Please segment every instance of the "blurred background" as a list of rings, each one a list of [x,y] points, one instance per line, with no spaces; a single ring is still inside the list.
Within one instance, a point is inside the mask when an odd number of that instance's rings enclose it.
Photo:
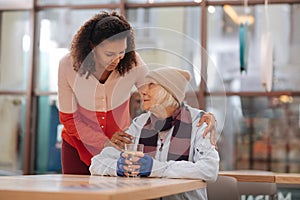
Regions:
[[[193,77],[187,90],[186,101],[193,106],[214,113],[217,119],[218,144],[221,161],[220,170],[252,169],[279,172],[300,172],[300,44],[300,0],[269,0],[267,6],[263,0],[233,0],[229,1],[217,0],[212,1],[208,0],[100,0],[0,0],[0,149],[0,175],[27,174],[61,173],[60,154],[60,132],[62,127],[59,122],[57,104],[57,72],[59,59],[69,51],[71,39],[83,23],[101,10],[110,11],[114,10],[125,15],[134,28],[136,39],[136,48],[150,69],[158,65],[169,65],[190,70]],[[262,48],[266,41],[263,36],[267,33],[271,33],[273,46],[264,46],[271,55],[272,65],[261,65],[264,58]],[[131,110],[132,117],[141,113],[139,106],[139,96],[133,92]],[[264,79],[271,80],[265,84]]]

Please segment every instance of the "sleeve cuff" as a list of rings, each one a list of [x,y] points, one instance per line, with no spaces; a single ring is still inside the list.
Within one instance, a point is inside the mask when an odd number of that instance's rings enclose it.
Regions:
[[[153,167],[151,172],[150,177],[163,177],[164,175],[164,171],[165,171],[167,167],[167,163],[165,162],[161,162],[154,159],[153,160]]]

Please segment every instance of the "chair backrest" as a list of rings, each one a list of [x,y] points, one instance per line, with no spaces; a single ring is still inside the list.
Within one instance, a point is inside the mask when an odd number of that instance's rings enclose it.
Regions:
[[[262,195],[267,195],[271,198],[268,199],[276,199],[277,191],[277,187],[276,183],[272,183],[256,182],[238,182],[239,193],[242,195],[255,195],[253,196]],[[269,171],[255,170],[242,170],[249,173],[264,174],[272,174],[274,173]]]
[[[207,185],[207,192],[208,200],[240,200],[241,198],[238,189],[238,183],[236,179],[237,178],[226,176],[218,176],[216,182],[208,182]]]
[[[276,183],[269,183],[251,182],[238,182],[239,193],[242,195],[255,195],[253,196],[262,195],[267,195],[271,198],[268,199],[276,199],[277,191],[277,187]]]

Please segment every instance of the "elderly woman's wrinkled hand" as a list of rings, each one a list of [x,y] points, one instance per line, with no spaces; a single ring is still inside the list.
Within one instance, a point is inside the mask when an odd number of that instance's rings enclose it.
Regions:
[[[143,157],[138,160],[139,165],[140,163],[140,168],[138,176],[145,177],[146,177],[150,176],[153,164],[153,159],[152,157],[145,154]]]
[[[125,158],[121,156],[120,156],[117,162],[117,174],[118,176],[122,176],[122,177],[126,176],[125,173],[126,173],[124,167],[128,165],[126,164],[125,163]]]
[[[137,176],[139,172],[140,166],[139,162],[137,161],[145,155],[141,152],[137,152],[133,155],[135,156],[131,156],[126,152],[122,152],[117,162],[117,175],[120,176],[127,176],[125,177],[133,176]]]
[[[117,162],[117,175],[120,176],[141,176],[146,177],[150,175],[152,169],[153,163],[153,158],[141,152],[137,152],[134,157],[129,157],[129,156],[126,152],[122,152],[124,153],[121,153],[119,158]]]

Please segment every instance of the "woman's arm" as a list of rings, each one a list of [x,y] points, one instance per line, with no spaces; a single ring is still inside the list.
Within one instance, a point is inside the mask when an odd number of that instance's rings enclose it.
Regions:
[[[142,86],[145,82],[145,77],[148,72],[148,68],[146,64],[142,59],[140,55],[136,52],[137,65],[136,68],[137,72],[135,86],[138,88]]]
[[[103,149],[100,154],[97,155],[92,158],[90,167],[89,168],[91,175],[100,175],[117,176],[116,169],[117,161],[120,156],[121,151],[120,151],[115,148],[111,147],[107,147]]]
[[[60,121],[64,126],[65,131],[68,135],[68,136],[72,137],[77,140],[81,140],[85,144],[87,149],[94,155],[100,151],[103,147],[105,143],[108,139],[104,134],[100,134],[101,132],[100,127],[93,127],[82,120],[80,114],[77,110],[77,104],[76,99],[71,86],[72,82],[72,74],[77,72],[73,71],[73,70],[70,58],[69,56],[65,56],[60,62],[59,66],[58,79],[58,91],[59,113]]]

